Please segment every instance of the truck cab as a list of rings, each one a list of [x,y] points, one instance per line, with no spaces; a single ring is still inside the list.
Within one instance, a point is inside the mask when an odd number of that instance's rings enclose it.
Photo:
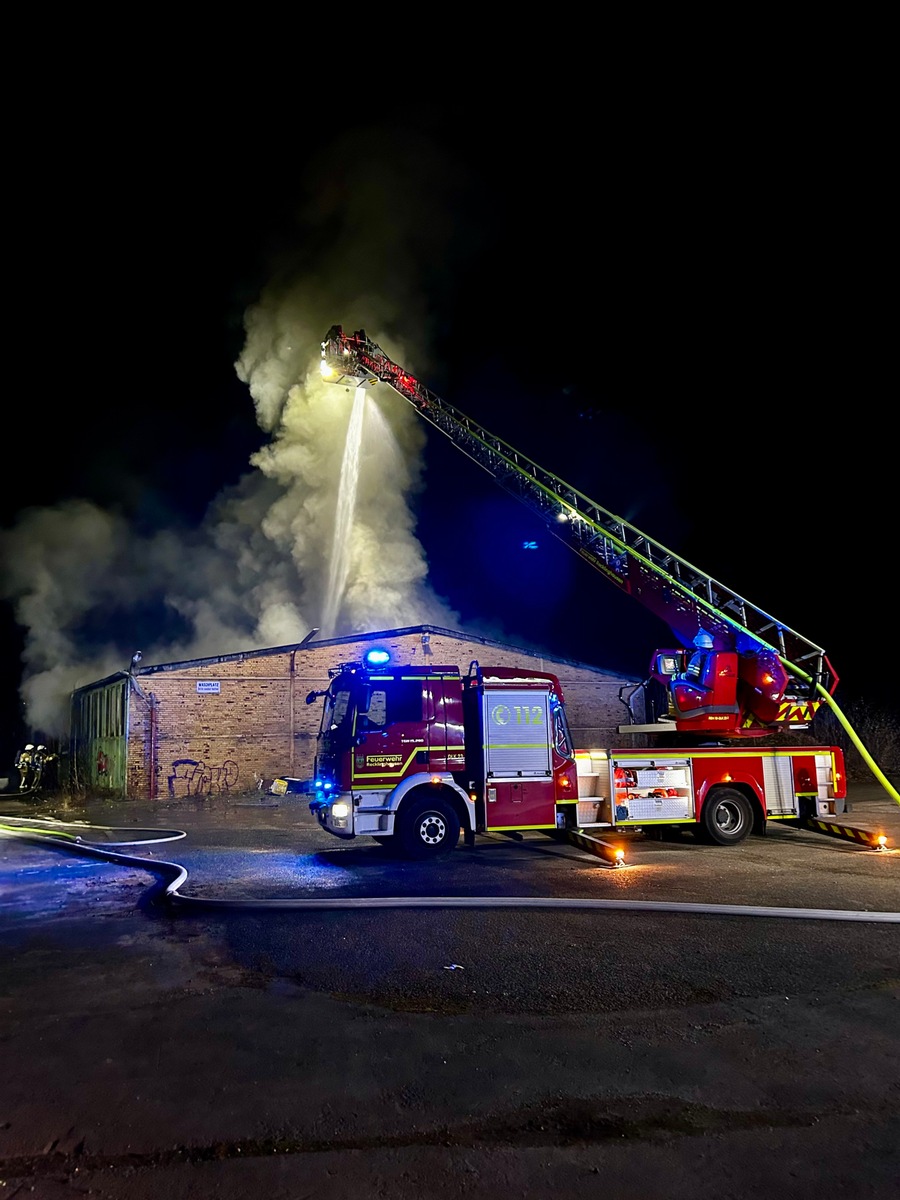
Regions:
[[[565,805],[578,803],[575,754],[565,717],[562,691],[556,676],[510,668],[483,668],[473,661],[465,678],[456,666],[408,666],[371,669],[355,663],[335,667],[327,691],[309,693],[308,702],[323,698],[310,810],[323,828],[343,839],[365,834],[384,844],[390,840],[411,858],[450,852],[462,834],[470,843],[477,832],[559,828],[565,825]]]

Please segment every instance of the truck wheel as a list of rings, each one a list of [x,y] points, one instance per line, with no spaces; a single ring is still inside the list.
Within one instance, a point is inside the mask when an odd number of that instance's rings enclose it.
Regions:
[[[708,795],[704,802],[701,817],[701,827],[703,840],[721,845],[734,845],[744,840],[752,829],[752,813],[749,802],[741,792],[728,788],[717,788]]]
[[[422,859],[443,856],[450,853],[457,845],[460,833],[460,818],[449,803],[440,797],[426,798],[414,800],[408,809],[402,810],[398,816],[399,829],[395,828],[395,837],[399,837],[399,844],[405,856],[416,859]]]

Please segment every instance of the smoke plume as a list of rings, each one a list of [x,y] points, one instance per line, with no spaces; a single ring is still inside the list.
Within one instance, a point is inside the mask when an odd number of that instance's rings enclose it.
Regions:
[[[390,356],[422,372],[429,343],[424,290],[435,267],[450,250],[447,190],[453,175],[426,140],[415,138],[386,155],[384,137],[365,172],[339,142],[305,170],[289,232],[269,259],[266,276],[244,315],[244,344],[234,368],[266,439],[237,483],[212,496],[204,517],[192,526],[174,520],[150,529],[130,518],[124,504],[111,511],[89,496],[24,511],[0,536],[1,597],[10,603],[24,639],[21,697],[28,727],[49,737],[65,734],[71,690],[127,668],[134,650],[141,649],[145,665],[294,643],[323,622],[344,451],[354,392],[322,382],[318,369],[321,339],[332,323],[365,330]],[[429,587],[426,552],[416,537],[415,500],[421,488],[425,426],[407,403],[382,384],[366,397],[353,514],[346,534],[344,584],[321,637],[421,623],[452,624],[459,618]]]

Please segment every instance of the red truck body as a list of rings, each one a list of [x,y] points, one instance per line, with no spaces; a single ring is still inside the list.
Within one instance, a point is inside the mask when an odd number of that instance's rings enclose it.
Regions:
[[[335,669],[325,695],[310,808],[324,828],[339,837],[369,836],[383,842],[391,840],[410,857],[423,857],[450,852],[462,834],[470,843],[478,833],[631,829],[678,826],[694,829],[705,839],[722,845],[737,844],[753,831],[764,832],[768,820],[788,821],[832,813],[845,794],[843,752],[833,746],[775,747],[722,744],[692,748],[605,748],[576,750],[571,741],[560,680],[553,674],[506,668],[483,668],[472,662],[465,677],[456,666],[404,666],[370,670],[357,663]]]

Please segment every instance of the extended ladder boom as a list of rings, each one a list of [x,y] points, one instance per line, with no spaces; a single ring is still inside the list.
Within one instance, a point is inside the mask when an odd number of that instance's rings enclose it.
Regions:
[[[380,381],[387,383],[460,450],[492,476],[498,484],[543,519],[552,532],[613,583],[666,622],[684,647],[691,647],[700,631],[709,635],[717,650],[752,656],[767,652],[808,685],[809,697],[818,685],[833,691],[838,680],[822,648],[750,602],[528,458],[439,397],[391,359],[361,330],[349,336],[337,324],[329,330],[322,344],[322,374],[331,381],[363,388]],[[806,706],[808,723],[815,706]],[[795,710],[792,721],[805,721]]]

